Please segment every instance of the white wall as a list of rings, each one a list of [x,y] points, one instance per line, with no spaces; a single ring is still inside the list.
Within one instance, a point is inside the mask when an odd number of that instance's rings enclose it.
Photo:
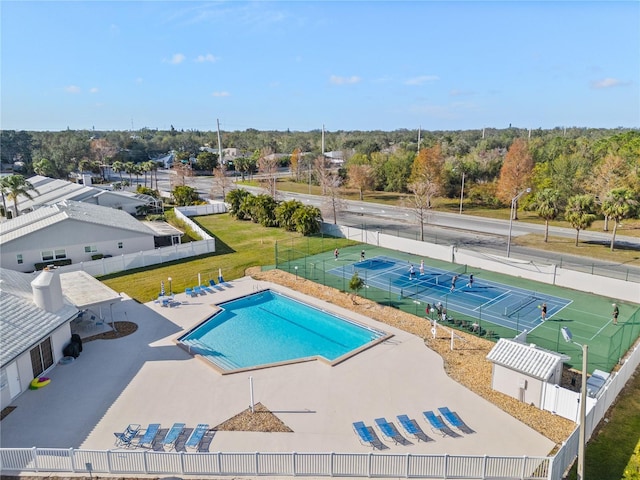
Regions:
[[[71,259],[74,264],[84,261],[90,261],[92,254],[99,253],[113,256],[153,249],[154,245],[154,234],[147,234],[68,219],[4,244],[0,253],[0,264],[5,268],[23,272],[30,272],[34,270],[34,264],[42,262],[41,252],[45,250],[65,249],[66,253],[66,259]],[[96,246],[98,250],[94,253],[85,253],[84,246]],[[23,254],[23,264],[17,264],[17,254]],[[123,243],[123,249],[118,248],[119,241]]]
[[[529,404],[533,404],[540,409],[543,384],[541,380],[530,377],[520,372],[515,371],[496,364],[493,364],[492,388],[505,394]],[[526,381],[526,386],[521,393],[521,383]]]

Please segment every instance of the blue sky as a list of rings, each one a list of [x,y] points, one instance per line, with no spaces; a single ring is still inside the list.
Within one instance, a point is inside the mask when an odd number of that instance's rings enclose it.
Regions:
[[[441,130],[518,127],[527,128],[640,126],[640,2],[408,1],[280,1],[270,2],[104,1],[1,1],[1,129],[50,130],[78,129],[121,130],[145,128],[215,130],[217,118],[223,130],[314,130],[381,130],[410,129]]]

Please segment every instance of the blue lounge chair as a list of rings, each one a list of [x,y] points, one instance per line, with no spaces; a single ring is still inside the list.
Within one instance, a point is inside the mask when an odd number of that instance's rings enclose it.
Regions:
[[[136,436],[140,428],[140,424],[129,424],[126,428],[124,432],[120,433],[114,433],[115,437],[116,437],[115,446],[120,447],[128,447]]]
[[[185,448],[190,448],[197,449],[205,434],[209,428],[209,424],[198,424],[185,444]]]
[[[185,294],[188,296],[193,297],[193,292],[191,288],[187,287],[185,290]]]
[[[464,433],[471,434],[476,432],[466,425],[456,413],[451,411],[448,407],[439,407],[438,409],[447,422],[456,428]]]
[[[445,424],[439,416],[435,415],[433,411],[424,411],[423,414],[425,418],[429,423],[431,427],[434,432],[439,433],[444,437],[444,436],[448,435],[452,437],[460,437],[460,435],[455,432]]]
[[[407,415],[398,415],[397,418],[401,425],[408,435],[415,438],[419,441],[421,440],[426,442],[434,440],[427,436],[415,420],[410,419]]]
[[[365,445],[369,445],[373,446],[373,441],[374,441],[373,437],[368,429],[363,422],[354,422],[353,427],[355,431],[358,436],[361,443]]]
[[[149,424],[144,434],[138,441],[137,446],[142,447],[146,447],[151,448],[155,439],[160,428],[160,424]]]
[[[389,423],[385,418],[378,418],[374,421],[384,437],[392,441],[396,444],[400,444],[405,445],[410,443],[402,436],[393,423]]]
[[[374,449],[378,449],[382,450],[388,447],[382,443],[375,433],[372,428],[368,427],[361,421],[353,423],[353,427],[360,441],[364,445],[369,445]]]
[[[165,446],[174,447],[175,443],[185,427],[185,423],[174,423],[173,425],[166,435],[162,441],[162,445]]]
[[[215,281],[213,279],[209,279],[209,286],[211,287],[215,287],[216,285]]]
[[[194,295],[194,296],[203,295],[204,293],[201,288],[200,286],[196,286],[192,288]]]

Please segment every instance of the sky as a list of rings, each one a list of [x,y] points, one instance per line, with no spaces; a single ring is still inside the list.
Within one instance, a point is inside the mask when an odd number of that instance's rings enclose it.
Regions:
[[[458,130],[517,127],[524,128],[586,127],[593,128],[640,127],[640,2],[634,1],[495,1],[239,1],[205,2],[175,1],[0,1],[1,34],[0,55],[0,129],[57,131],[66,129],[137,130],[142,128],[214,131],[219,120],[221,130],[345,130]]]

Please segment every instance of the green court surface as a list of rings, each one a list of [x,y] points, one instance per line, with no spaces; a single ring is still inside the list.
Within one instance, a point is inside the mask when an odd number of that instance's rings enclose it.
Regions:
[[[357,293],[361,296],[424,318],[426,305],[440,302],[447,312],[448,319],[443,325],[469,332],[495,341],[499,338],[512,338],[522,331],[527,330],[527,342],[569,356],[568,365],[581,370],[582,349],[574,343],[567,343],[561,333],[561,327],[569,327],[575,343],[589,345],[588,372],[598,369],[610,372],[640,335],[640,309],[639,305],[465,266],[440,261],[368,245],[355,245],[340,249],[338,259],[334,257],[333,248],[327,252],[310,256],[297,246],[276,246],[276,267],[306,279],[347,292],[354,273],[364,280],[366,286]],[[618,304],[620,312],[617,326],[612,323],[613,302]],[[540,318],[540,307],[543,302],[548,306],[547,320],[543,323]],[[451,280],[454,275],[458,276],[455,288],[451,291]],[[409,269],[414,265],[415,277],[409,279]],[[420,261],[424,261],[424,274],[420,276]],[[469,274],[474,275],[472,285],[468,286]],[[361,250],[365,249],[365,261],[361,257]],[[435,314],[429,313],[428,317],[433,321]]]

